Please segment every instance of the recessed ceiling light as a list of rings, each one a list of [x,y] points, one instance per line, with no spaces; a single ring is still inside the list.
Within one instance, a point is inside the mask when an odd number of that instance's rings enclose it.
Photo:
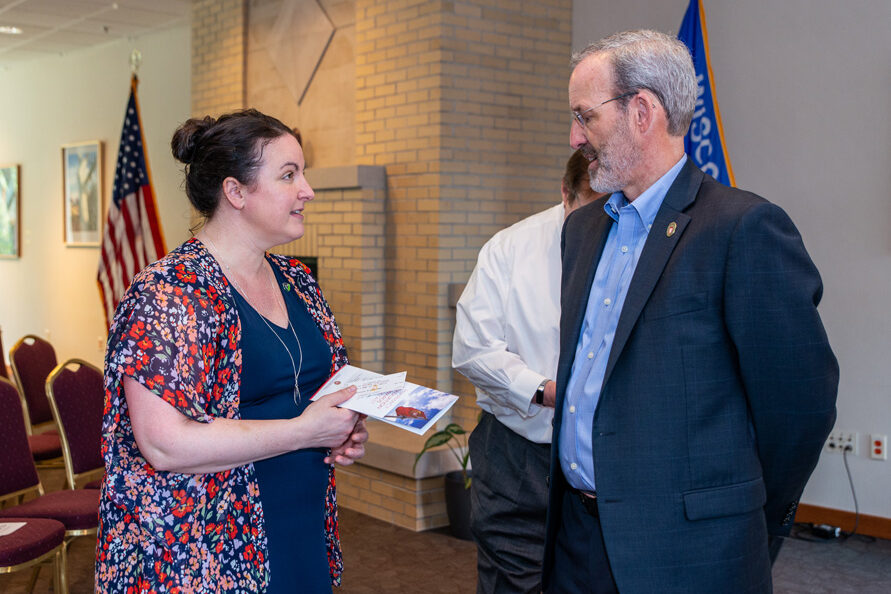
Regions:
[[[0,26],[0,34],[4,34],[15,35],[22,34],[23,32],[20,28],[13,26]]]

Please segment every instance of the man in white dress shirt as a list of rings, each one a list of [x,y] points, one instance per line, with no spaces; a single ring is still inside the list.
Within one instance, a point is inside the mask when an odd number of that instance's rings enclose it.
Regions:
[[[539,592],[546,513],[556,369],[559,353],[560,285],[561,270],[560,241],[564,218],[573,210],[602,196],[589,188],[588,160],[578,151],[569,159],[561,186],[562,202],[498,232],[482,248],[475,268],[458,303],[452,365],[474,384],[483,415],[469,439],[474,478],[471,486],[472,530],[478,549],[478,593]]]

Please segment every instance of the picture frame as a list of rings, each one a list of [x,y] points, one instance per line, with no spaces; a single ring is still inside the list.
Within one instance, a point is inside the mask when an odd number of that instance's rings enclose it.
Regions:
[[[103,195],[103,145],[101,141],[96,140],[64,145],[62,147],[64,243],[68,246],[99,246],[101,241],[102,217],[104,212]]]
[[[21,224],[20,217],[21,209],[20,186],[20,166],[16,164],[10,165],[0,165],[0,259],[16,259],[21,257]]]

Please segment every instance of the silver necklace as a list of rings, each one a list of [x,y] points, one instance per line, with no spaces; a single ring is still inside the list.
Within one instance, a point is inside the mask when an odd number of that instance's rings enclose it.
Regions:
[[[286,308],[282,310],[280,305],[280,311],[283,311],[285,317],[289,328],[297,343],[299,351],[299,363],[295,365],[294,359],[289,349],[284,341],[272,327],[265,317],[257,310],[258,315],[269,330],[278,340],[288,355],[294,374],[294,400],[295,404],[299,404],[301,400],[301,396],[299,386],[299,374],[302,369],[303,357],[302,346],[290,321]],[[243,297],[249,302],[248,294],[238,283],[231,269],[222,257],[214,242],[210,238],[205,235],[205,237],[217,255],[218,259],[223,265],[227,272],[227,278]],[[270,282],[274,295],[277,287],[271,277]]]

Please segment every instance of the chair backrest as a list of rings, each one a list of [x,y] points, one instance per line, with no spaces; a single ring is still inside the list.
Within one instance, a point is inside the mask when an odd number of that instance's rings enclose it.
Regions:
[[[103,469],[104,463],[100,448],[104,403],[104,383],[102,371],[84,360],[74,358],[68,360],[57,366],[50,374],[46,381],[46,390],[55,420],[59,427],[63,453],[68,481],[71,488],[75,488],[75,480],[81,475]]]
[[[2,328],[0,328],[0,377],[8,379],[10,378],[5,361],[5,352],[3,348],[2,333]]]
[[[54,349],[50,343],[36,335],[26,335],[15,344],[10,351],[10,360],[15,378],[24,398],[24,404],[27,417],[29,435],[32,426],[52,421],[52,414],[46,394],[45,382],[49,374],[57,366],[57,359]]]
[[[5,378],[0,378],[0,450],[0,501],[36,489],[40,489],[40,482],[28,442],[20,396],[17,387]]]

